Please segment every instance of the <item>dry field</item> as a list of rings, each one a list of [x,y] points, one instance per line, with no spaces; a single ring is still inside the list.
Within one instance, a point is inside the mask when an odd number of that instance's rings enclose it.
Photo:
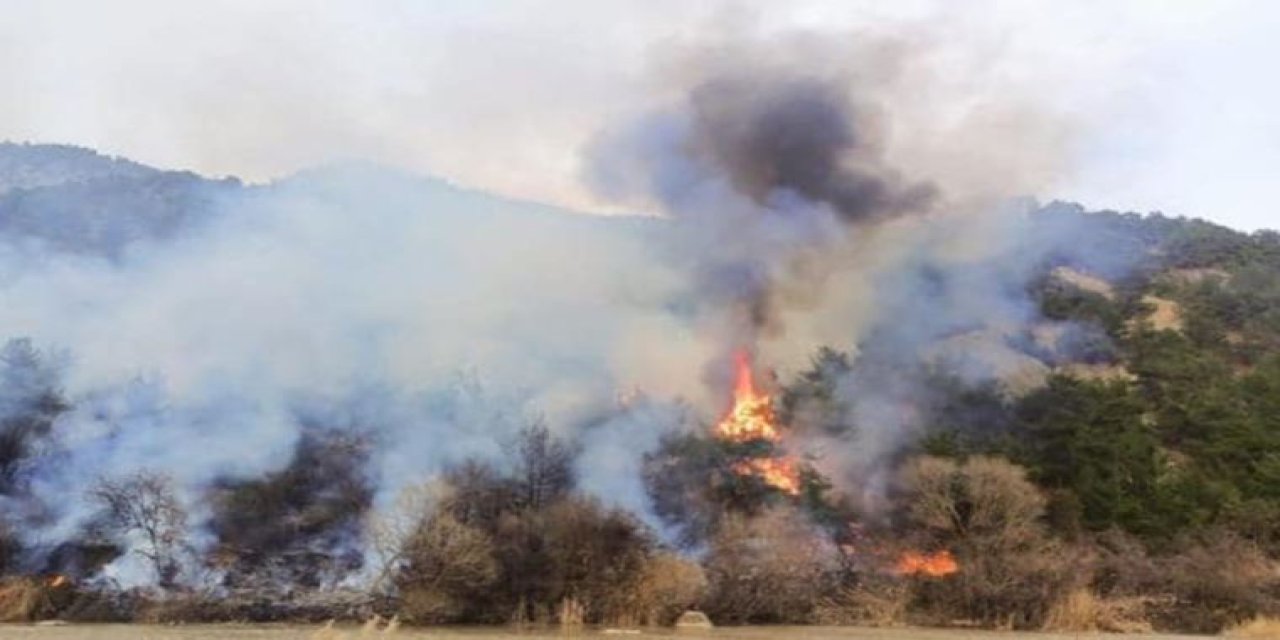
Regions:
[[[138,625],[74,625],[56,626],[0,625],[0,640],[318,640],[356,640],[389,637],[410,639],[421,638],[467,640],[505,640],[519,638],[564,638],[568,635],[555,631],[517,633],[505,629],[483,628],[451,629],[441,628],[401,629],[392,635],[364,634],[359,627],[339,628],[330,633],[321,633],[319,626],[223,625],[154,626]],[[738,627],[693,633],[655,632],[618,634],[606,632],[581,632],[570,635],[577,637],[624,638],[665,637],[764,640],[782,639],[811,640],[1073,640],[1095,634],[1059,634],[920,629],[884,629],[805,627]],[[1139,640],[1185,640],[1194,636],[1154,635],[1126,635],[1112,637]]]

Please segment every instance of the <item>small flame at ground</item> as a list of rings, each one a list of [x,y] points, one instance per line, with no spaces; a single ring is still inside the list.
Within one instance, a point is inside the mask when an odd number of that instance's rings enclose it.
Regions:
[[[904,553],[899,559],[893,571],[900,575],[916,575],[930,577],[942,577],[956,573],[959,569],[959,565],[950,551],[944,550],[934,553],[926,553],[911,551]]]
[[[69,583],[69,579],[63,575],[55,575],[47,578],[47,586],[50,588],[57,588]]]

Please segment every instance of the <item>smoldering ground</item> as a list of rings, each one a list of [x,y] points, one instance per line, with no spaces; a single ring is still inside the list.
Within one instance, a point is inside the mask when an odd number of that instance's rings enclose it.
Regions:
[[[925,41],[872,40],[838,45],[817,36],[696,42],[677,55],[680,71],[666,79],[672,98],[604,132],[587,151],[588,180],[603,195],[646,215],[595,218],[485,195],[367,165],[342,165],[224,194],[213,217],[164,242],[138,242],[114,260],[14,242],[4,247],[0,327],[71,355],[55,376],[70,405],[22,464],[26,489],[8,500],[25,511],[33,549],[79,535],[93,511],[80,495],[96,478],[152,469],[173,475],[199,522],[211,518],[197,507],[211,486],[286,470],[311,433],[336,430],[361,435],[371,443],[365,473],[375,508],[450,463],[474,456],[501,460],[503,442],[536,417],[584,445],[579,471],[587,490],[642,514],[649,510],[637,470],[640,458],[670,429],[696,428],[724,409],[728,352],[745,347],[783,378],[802,368],[820,345],[856,352],[871,338],[890,362],[917,362],[932,344],[976,328],[1008,329],[1037,321],[1022,287],[1038,264],[1017,245],[1027,206],[1007,203],[1044,176],[1021,176],[1005,152],[992,168],[1003,180],[954,169],[957,151],[973,139],[965,124],[990,120],[984,95],[972,112],[935,113],[910,101],[917,95],[938,95]],[[913,425],[889,407],[914,393],[908,382],[886,389],[849,377],[838,388],[860,412],[854,439],[800,438],[837,485],[851,492],[877,491],[874,479]],[[1018,104],[1002,135],[983,138],[988,147],[1019,147],[1019,139],[1044,139],[1054,124]],[[150,579],[126,554],[106,572],[126,584]],[[1000,338],[978,346],[978,361],[1005,356]],[[974,377],[992,376],[987,363],[965,369]],[[198,543],[212,546],[215,531],[205,529]],[[1022,155],[1058,154],[1051,144]],[[920,136],[937,136],[932,156]],[[357,530],[345,544],[361,546]]]

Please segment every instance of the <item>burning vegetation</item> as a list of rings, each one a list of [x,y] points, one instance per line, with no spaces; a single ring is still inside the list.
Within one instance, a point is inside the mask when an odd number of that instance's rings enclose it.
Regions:
[[[772,489],[788,496],[798,497],[805,486],[799,463],[782,448],[783,434],[772,396],[757,387],[748,350],[740,349],[733,354],[734,381],[731,406],[727,413],[714,427],[714,438],[731,449],[738,449],[742,457],[730,465],[731,471],[740,476],[757,479]],[[931,553],[910,550],[902,552],[891,570],[898,575],[940,578],[958,572],[959,566],[951,551],[943,550]],[[810,479],[817,482],[816,476]]]
[[[746,351],[741,349],[734,353],[733,363],[734,379],[732,403],[724,418],[715,426],[715,437],[728,442],[743,443],[757,441],[777,444],[781,439],[771,397],[756,388],[750,357]]]
[[[894,572],[900,575],[911,576],[943,577],[956,573],[960,567],[951,552],[944,550],[932,553],[913,551],[904,552],[900,557],[894,567]]]
[[[731,468],[735,473],[758,478],[771,487],[791,495],[800,494],[802,481],[797,463],[780,448],[782,437],[771,397],[756,388],[751,360],[746,350],[738,350],[734,355],[734,383],[731,407],[715,428],[714,435],[719,441],[748,447],[747,457],[734,463]]]
[[[1236,234],[1183,221],[984,202],[1027,237],[990,249],[939,184],[890,164],[888,115],[875,94],[883,73],[862,93],[857,73],[731,47],[692,67],[689,90],[657,113],[601,134],[587,161],[601,193],[660,215],[639,221],[566,217],[545,224],[497,216],[446,233],[443,218],[415,224],[437,201],[388,178],[310,176],[244,193],[250,241],[220,234],[167,253],[147,247],[104,255],[117,272],[80,274],[95,285],[126,280],[131,288],[100,303],[121,326],[151,315],[115,301],[150,299],[156,282],[176,282],[182,294],[163,301],[181,318],[223,315],[249,280],[204,268],[254,262],[268,246],[303,262],[261,269],[272,281],[232,315],[267,319],[224,335],[196,321],[162,362],[192,364],[173,394],[151,379],[68,390],[68,358],[17,339],[0,348],[0,597],[0,618],[108,620],[315,620],[398,615],[409,623],[668,624],[693,607],[724,623],[951,624],[1095,629],[1149,620],[1159,628],[1207,631],[1280,610],[1280,402],[1280,239]],[[71,279],[74,304],[16,298],[13,309],[56,308],[53,328],[84,315],[87,286],[67,274],[97,261],[78,257],[49,276],[0,277],[28,297]],[[1105,295],[1054,279],[1061,266],[1128,280]],[[1146,292],[1178,297],[1186,322],[1150,327]],[[502,378],[491,396],[469,375],[441,381],[475,353]],[[294,331],[299,309],[278,302],[282,291],[325,303],[314,330]],[[1172,283],[1151,275],[1170,267],[1221,266],[1228,277]],[[1122,368],[1128,375],[1089,381],[1065,373],[1076,362]],[[109,336],[89,356],[118,353],[115,327],[89,326],[70,335]],[[562,259],[564,242],[588,247],[605,268]],[[0,194],[0,213],[28,212],[34,197]],[[189,291],[213,290],[209,314],[188,311]],[[612,403],[632,374],[654,386]],[[633,354],[660,345],[659,366]],[[147,364],[93,362],[96,372]],[[457,260],[422,268],[427,252]],[[386,278],[414,294],[385,296]],[[368,232],[371,251],[346,251]],[[390,214],[366,228],[366,210]],[[380,295],[331,306],[368,289]],[[135,328],[149,346],[156,327]]]

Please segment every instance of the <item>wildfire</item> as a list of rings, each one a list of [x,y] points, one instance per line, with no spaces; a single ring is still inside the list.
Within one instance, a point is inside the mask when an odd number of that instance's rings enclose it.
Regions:
[[[717,438],[733,442],[746,442],[757,440],[777,442],[780,436],[774,425],[775,417],[770,396],[756,391],[749,359],[745,351],[739,351],[734,355],[735,381],[733,403],[731,409],[716,427]]]
[[[733,466],[734,472],[740,475],[753,475],[759,477],[767,484],[786,493],[793,495],[799,495],[801,488],[799,472],[790,460],[781,458],[756,458],[739,462]]]
[[[926,553],[914,551],[909,551],[901,555],[893,571],[900,575],[916,575],[930,577],[942,577],[956,573],[959,569],[959,565],[950,551],[944,550],[933,553]]]
[[[750,361],[746,351],[740,350],[734,355],[735,381],[732,406],[715,428],[715,434],[718,439],[735,443],[762,442],[775,443],[780,442],[781,436],[776,426],[776,418],[770,396],[756,389]],[[736,462],[732,467],[733,472],[740,475],[758,477],[767,484],[787,494],[798,495],[801,489],[800,474],[794,460],[774,454],[754,457]]]
[[[47,588],[57,588],[69,583],[69,579],[64,575],[59,575],[50,576],[47,580]]]

